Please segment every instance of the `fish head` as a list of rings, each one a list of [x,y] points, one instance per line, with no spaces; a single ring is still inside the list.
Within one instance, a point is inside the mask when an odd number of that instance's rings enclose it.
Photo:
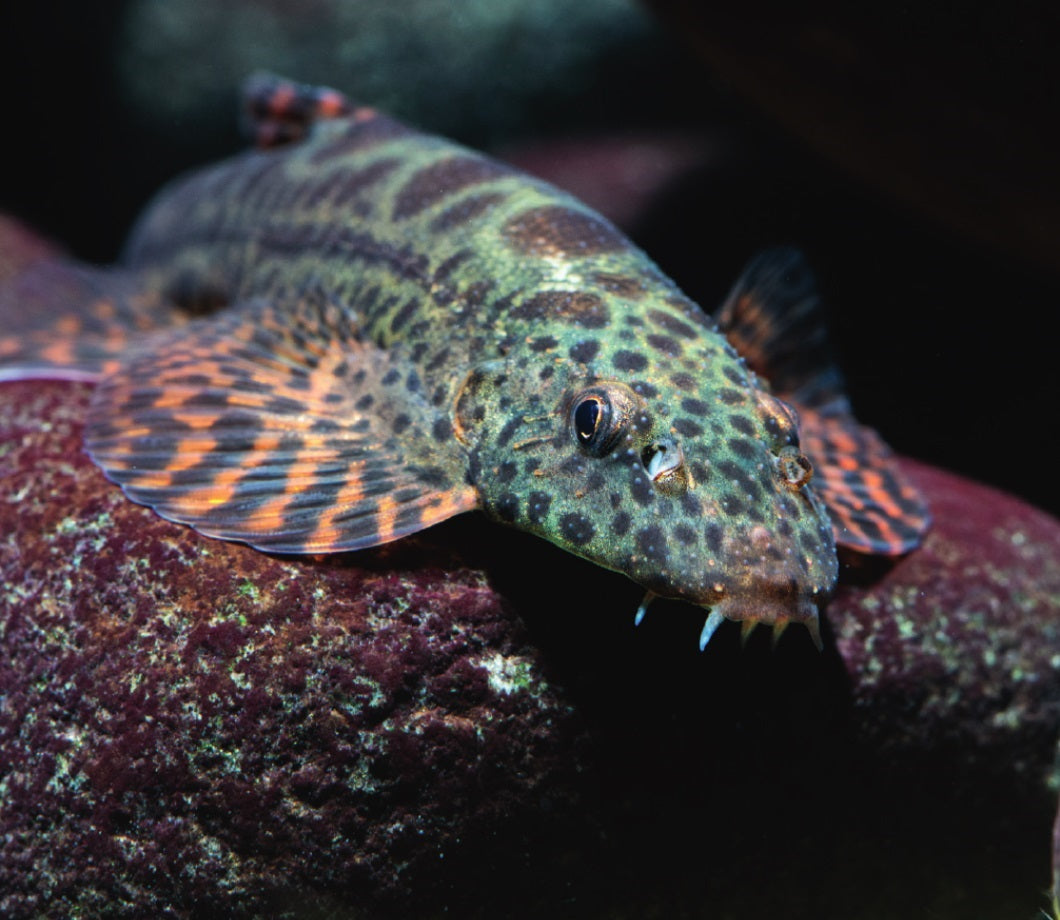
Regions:
[[[572,361],[508,357],[504,363],[471,376],[457,403],[471,450],[470,475],[485,510],[493,517],[539,535],[573,553],[628,576],[653,595],[684,600],[710,609],[716,626],[721,617],[782,627],[789,622],[805,622],[816,637],[818,611],[834,588],[838,565],[830,520],[812,485],[812,466],[800,449],[797,412],[772,394],[716,331],[699,327],[691,339],[661,355],[647,344],[631,359],[630,342],[600,341],[592,367]]]

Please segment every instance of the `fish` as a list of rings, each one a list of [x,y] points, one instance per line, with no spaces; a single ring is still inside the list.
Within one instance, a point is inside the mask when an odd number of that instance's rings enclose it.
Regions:
[[[423,134],[334,90],[256,73],[245,86],[245,114],[253,148],[176,180],[161,191],[133,227],[120,263],[106,268],[38,255],[0,279],[0,381],[44,377],[94,382],[83,438],[88,455],[129,498],[203,535],[282,555],[358,551],[396,540],[462,513],[478,511],[631,579],[645,592],[636,623],[656,597],[684,600],[705,610],[701,649],[725,620],[772,626],[777,637],[789,623],[803,623],[820,649],[819,618],[837,583],[839,551],[899,557],[919,545],[931,522],[928,508],[878,434],[855,421],[829,341],[816,284],[801,252],[781,246],[752,259],[715,315],[706,313],[612,224],[564,191],[448,140]]]

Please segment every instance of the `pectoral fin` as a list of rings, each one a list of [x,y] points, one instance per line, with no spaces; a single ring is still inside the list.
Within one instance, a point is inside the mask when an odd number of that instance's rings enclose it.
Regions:
[[[130,498],[209,536],[241,541],[263,550],[296,553],[332,552],[373,546],[412,533],[477,505],[477,493],[465,481],[465,460],[447,419],[423,396],[413,365],[363,339],[346,311],[334,304],[306,302],[288,310],[257,303],[242,305],[151,342],[97,388],[85,434],[91,456]]]

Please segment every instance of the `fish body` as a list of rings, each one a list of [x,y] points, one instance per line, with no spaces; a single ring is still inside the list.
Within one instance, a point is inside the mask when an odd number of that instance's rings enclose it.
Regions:
[[[258,77],[247,96],[260,148],[179,180],[161,193],[135,226],[121,267],[105,270],[54,263],[33,266],[0,291],[0,377],[66,376],[97,380],[85,441],[94,460],[131,498],[211,536],[288,554],[356,550],[403,536],[473,508],[631,578],[651,596],[678,598],[711,609],[703,642],[723,619],[815,626],[837,577],[836,540],[860,551],[898,553],[915,546],[928,523],[923,503],[891,467],[887,447],[852,418],[827,346],[810,275],[796,252],[780,250],[751,263],[716,319],[709,317],[611,224],[566,193],[448,141],[426,136],[331,92]],[[55,302],[69,313],[57,318],[25,306]]]

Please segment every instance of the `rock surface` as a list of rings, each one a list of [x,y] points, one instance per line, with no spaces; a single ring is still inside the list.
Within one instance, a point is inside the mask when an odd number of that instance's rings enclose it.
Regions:
[[[695,650],[701,615],[684,604],[658,602],[637,631],[630,625],[638,595],[633,585],[540,542],[469,516],[381,550],[318,560],[278,558],[201,537],[125,500],[81,454],[80,429],[90,390],[74,384],[27,382],[0,385],[0,911],[5,916],[305,916],[450,915],[663,916],[770,915],[833,917],[1023,916],[1045,906],[1060,692],[1060,523],[1007,496],[916,463],[906,469],[932,502],[937,524],[925,547],[889,569],[852,567],[827,616],[824,655],[793,627],[773,651],[763,630],[741,648],[735,626],[721,629],[704,655]]]

